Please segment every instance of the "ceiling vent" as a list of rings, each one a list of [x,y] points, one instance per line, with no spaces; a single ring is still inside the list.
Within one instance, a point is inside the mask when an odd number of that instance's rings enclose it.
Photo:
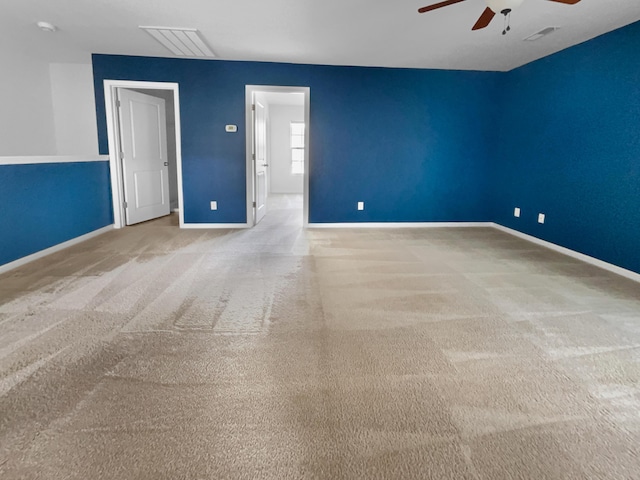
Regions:
[[[558,27],[547,27],[533,34],[528,37],[524,38],[524,41],[535,41],[549,34],[554,32],[560,28]]]
[[[162,27],[139,26],[148,33],[176,56],[213,58],[215,55],[205,42],[198,29],[188,28]]]

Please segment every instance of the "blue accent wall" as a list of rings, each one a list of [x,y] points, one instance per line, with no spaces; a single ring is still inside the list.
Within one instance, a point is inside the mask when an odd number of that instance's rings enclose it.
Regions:
[[[640,63],[637,59],[640,42],[640,22],[626,27],[506,73],[344,67],[93,55],[100,153],[107,153],[103,79],[177,82],[180,86],[185,221],[189,223],[245,223],[245,84],[307,86],[311,89],[310,222],[387,222],[491,221],[640,273],[640,105]],[[238,124],[238,134],[224,133],[225,124]],[[219,210],[209,211],[209,200],[218,200]],[[546,224],[537,224],[537,213],[546,213]],[[365,201],[366,209],[360,213],[355,209],[357,201]],[[522,208],[522,218],[512,217],[515,206]]]
[[[110,193],[109,164],[105,161],[92,162],[31,164],[23,165],[0,165],[0,203],[3,207],[0,211],[0,223],[3,232],[0,238],[0,265],[5,264],[104,227],[113,223]]]
[[[501,129],[494,139],[498,146],[494,153],[492,207],[494,218],[500,224],[640,273],[640,23],[636,23],[509,72],[502,77]],[[546,213],[546,224],[537,224],[538,212]],[[522,207],[522,218],[512,217],[515,206]]]
[[[103,84],[103,79],[178,82],[180,90],[185,223],[246,223],[245,85],[309,86],[311,91],[310,148],[310,222],[391,222],[490,221],[491,215],[487,200],[490,181],[488,147],[494,127],[486,119],[494,116],[500,73],[347,67],[94,55],[93,60],[100,152],[108,154]],[[225,124],[238,124],[238,134],[225,133]],[[210,211],[210,200],[218,200],[218,211]],[[365,211],[357,212],[357,201],[365,201]]]

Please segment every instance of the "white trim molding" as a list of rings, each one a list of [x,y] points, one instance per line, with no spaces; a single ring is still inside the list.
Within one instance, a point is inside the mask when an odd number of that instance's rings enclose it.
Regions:
[[[640,283],[640,274],[601,260],[541,239],[495,223],[491,225],[496,229],[514,236],[528,241],[582,261],[608,271]]]
[[[490,222],[356,222],[352,223],[312,223],[308,224],[307,228],[312,229],[347,228],[448,228],[491,227],[495,225]]]
[[[632,271],[538,238],[512,229],[492,222],[374,222],[361,222],[357,223],[313,223],[308,225],[308,229],[353,228],[472,228],[484,227],[492,228],[568,256],[582,261],[631,280],[640,283],[640,274]],[[37,252],[9,263],[0,266],[0,275],[31,262],[103,234],[114,229],[114,225],[110,225]],[[188,223],[181,226],[185,229],[224,229],[239,230],[251,228],[251,224],[247,223],[243,224],[239,223],[226,224],[220,223]]]
[[[304,153],[303,203],[303,228],[309,227],[309,184],[311,127],[310,126],[310,87],[304,86],[245,85],[245,122],[246,166],[246,207],[247,223],[249,228],[255,226],[255,210],[253,206],[255,189],[255,175],[252,156],[252,142],[253,116],[251,107],[255,93],[298,93],[304,95],[305,148]]]
[[[169,90],[173,92],[175,121],[176,151],[176,162],[178,189],[178,198],[179,206],[182,207],[184,202],[183,193],[180,108],[179,97],[179,84],[172,82],[154,82],[123,80],[112,80],[104,79],[105,113],[106,117],[111,181],[112,201],[115,228],[122,228],[126,225],[124,207],[124,193],[122,187],[122,169],[118,154],[120,150],[118,130],[119,130],[116,105],[117,89],[122,88],[149,89]],[[179,209],[179,222],[181,229],[184,224],[184,208]]]
[[[186,229],[242,229],[246,229],[251,228],[252,225],[245,223],[185,223],[181,225],[181,228]]]
[[[29,255],[3,265],[0,265],[0,274],[4,273],[44,257],[85,241],[103,234],[114,229],[114,225],[109,225],[99,229],[80,236]]]
[[[64,163],[96,162],[105,161],[109,161],[109,155],[95,155],[84,155],[62,156],[12,156],[0,157],[0,165],[16,165],[39,164]]]

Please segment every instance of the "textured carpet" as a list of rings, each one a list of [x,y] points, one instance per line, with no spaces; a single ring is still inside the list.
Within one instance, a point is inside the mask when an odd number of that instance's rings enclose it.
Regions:
[[[301,230],[298,197],[277,198],[263,222],[249,231],[178,230],[173,216],[112,232],[0,276],[0,475],[1,479],[299,479],[412,478],[457,479],[640,479],[640,285],[492,229]]]

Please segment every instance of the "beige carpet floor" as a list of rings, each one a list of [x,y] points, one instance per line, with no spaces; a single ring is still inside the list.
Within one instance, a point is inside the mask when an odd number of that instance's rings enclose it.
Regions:
[[[640,285],[492,229],[301,229],[298,197],[279,197],[262,223],[249,231],[178,230],[174,216],[114,231],[0,276],[0,475],[1,479],[402,479],[640,479]]]

